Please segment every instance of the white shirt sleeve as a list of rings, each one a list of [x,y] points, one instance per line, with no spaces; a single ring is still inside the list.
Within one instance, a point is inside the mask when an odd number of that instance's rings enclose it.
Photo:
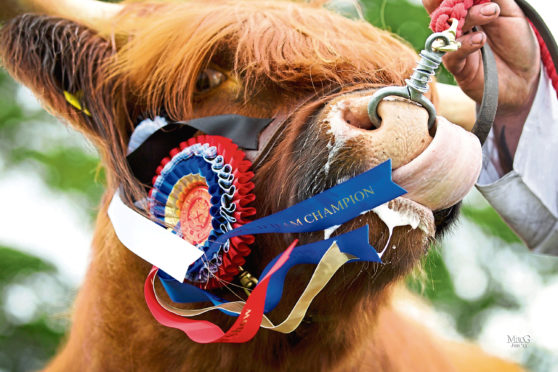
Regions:
[[[557,96],[543,67],[538,88],[534,102],[523,128],[513,163],[513,171],[501,176],[498,165],[499,161],[494,136],[491,131],[483,147],[483,166],[477,185],[479,190],[530,249],[538,253],[558,255],[558,101]]]

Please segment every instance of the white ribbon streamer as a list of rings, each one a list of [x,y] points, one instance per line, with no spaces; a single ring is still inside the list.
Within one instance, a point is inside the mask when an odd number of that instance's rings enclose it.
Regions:
[[[161,269],[180,282],[183,282],[189,266],[202,256],[203,252],[188,242],[136,212],[124,204],[117,190],[108,208],[108,215],[112,223],[117,236],[124,246],[141,258]]]

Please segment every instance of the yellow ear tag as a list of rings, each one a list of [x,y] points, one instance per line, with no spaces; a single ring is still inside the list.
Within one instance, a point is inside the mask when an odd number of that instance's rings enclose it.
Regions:
[[[67,91],[64,91],[64,96],[67,102],[71,104],[71,105],[84,113],[89,116],[91,116],[91,114],[87,109],[87,108],[82,107],[80,100],[80,99],[77,97],[82,96],[82,92],[77,92],[77,96],[72,94]]]

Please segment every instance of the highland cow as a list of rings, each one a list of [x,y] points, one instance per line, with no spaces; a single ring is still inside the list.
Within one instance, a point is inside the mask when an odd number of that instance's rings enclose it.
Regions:
[[[282,1],[199,1],[115,4],[71,1],[38,0],[25,2],[28,9],[7,9],[4,17],[11,17],[0,32],[0,50],[3,66],[18,80],[33,90],[49,111],[83,133],[98,149],[108,176],[107,186],[96,224],[91,263],[74,308],[73,323],[67,341],[46,370],[60,371],[83,370],[115,371],[120,370],[258,371],[265,370],[314,371],[412,371],[519,370],[516,366],[486,355],[476,346],[440,340],[393,305],[394,292],[401,280],[416,267],[432,243],[456,217],[458,204],[474,183],[480,168],[480,145],[473,135],[441,118],[429,131],[425,109],[404,100],[385,100],[378,109],[383,122],[377,129],[368,118],[366,106],[375,89],[389,85],[403,85],[417,60],[414,50],[388,32],[377,29],[362,20],[351,20],[326,9],[319,3],[297,3]],[[159,325],[148,311],[142,293],[149,265],[121,245],[107,216],[107,206],[118,185],[128,203],[146,196],[146,190],[133,175],[126,160],[128,140],[139,119],[163,115],[170,120],[179,121],[222,114],[234,114],[273,119],[284,127],[283,131],[265,130],[260,141],[269,142],[269,153],[245,152],[253,162],[256,218],[275,213],[390,159],[394,170],[392,178],[409,192],[386,206],[391,212],[418,222],[393,224],[379,211],[367,213],[337,228],[335,235],[369,224],[371,244],[383,253],[384,264],[348,263],[332,280],[312,304],[302,325],[288,335],[262,330],[249,343],[201,345],[189,341],[182,332]],[[258,234],[242,267],[255,275],[296,237],[302,244],[324,239],[323,231],[293,235]],[[312,268],[304,265],[289,272],[284,299],[270,316],[279,320],[292,307],[309,278]],[[230,318],[216,311],[201,317],[221,325],[230,324]],[[65,91],[79,99],[79,108],[69,104]],[[37,13],[14,16],[29,9]]]

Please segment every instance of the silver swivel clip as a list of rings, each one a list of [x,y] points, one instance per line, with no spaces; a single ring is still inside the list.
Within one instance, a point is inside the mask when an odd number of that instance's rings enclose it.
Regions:
[[[434,125],[436,117],[436,111],[434,105],[423,94],[427,92],[429,88],[428,84],[442,62],[442,57],[448,52],[457,50],[461,45],[456,39],[458,23],[457,19],[452,19],[452,24],[450,28],[443,32],[433,34],[426,40],[425,47],[420,53],[421,58],[410,79],[406,79],[406,86],[402,87],[396,87],[392,86],[383,88],[376,91],[368,105],[368,114],[371,121],[376,127],[380,126],[381,119],[378,115],[377,110],[379,104],[385,97],[392,96],[397,96],[409,99],[421,105],[427,110],[429,115],[428,124],[429,130]]]

